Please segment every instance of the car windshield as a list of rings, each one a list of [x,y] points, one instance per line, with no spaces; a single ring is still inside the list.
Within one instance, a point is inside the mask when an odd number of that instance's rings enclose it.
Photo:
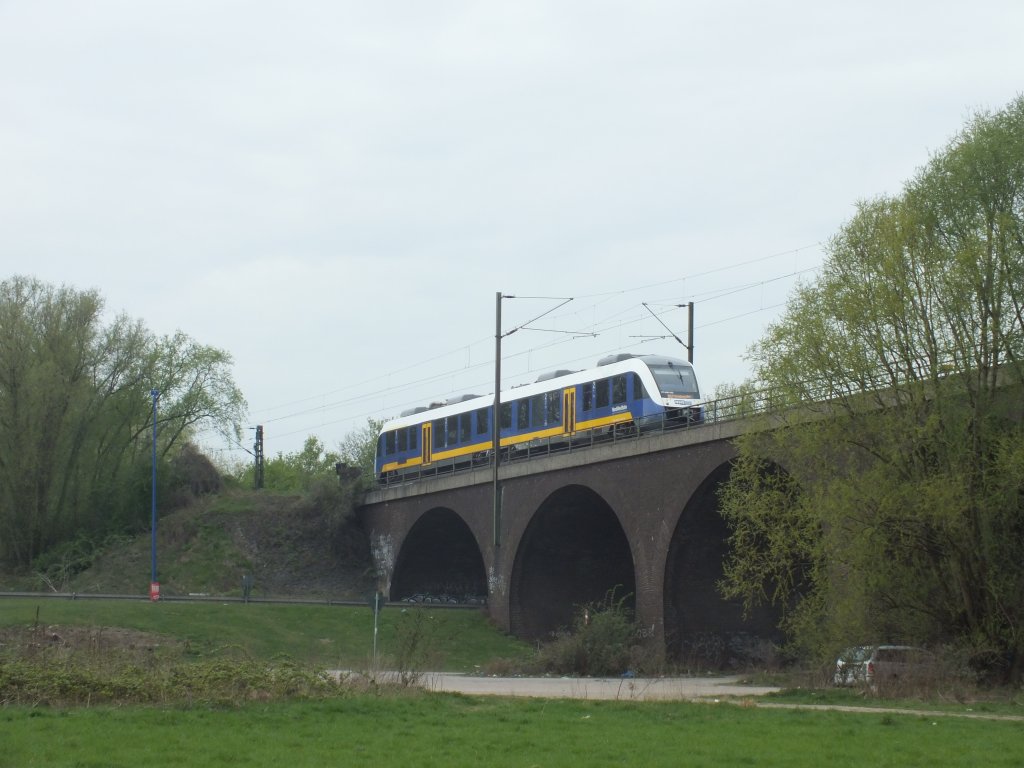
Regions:
[[[692,368],[688,365],[668,363],[664,364],[650,365],[662,397],[675,397],[698,398],[699,394],[697,382]]]

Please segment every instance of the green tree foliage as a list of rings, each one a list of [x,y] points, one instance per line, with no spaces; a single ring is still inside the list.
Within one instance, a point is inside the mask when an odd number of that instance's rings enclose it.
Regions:
[[[307,492],[324,481],[336,483],[338,478],[337,464],[341,463],[354,470],[358,470],[358,479],[373,482],[376,444],[382,421],[368,418],[366,425],[347,434],[336,451],[327,450],[322,441],[313,434],[307,437],[301,450],[293,453],[279,453],[273,458],[264,461],[264,488],[284,492]],[[239,478],[240,483],[251,486],[253,479],[253,469],[251,465],[244,468]],[[343,479],[352,479],[346,471]]]
[[[738,461],[723,494],[723,513],[731,523],[733,551],[723,586],[728,595],[794,604],[786,619],[798,645],[825,655],[841,644],[879,640],[959,644],[988,670],[1020,680],[1024,663],[1024,433],[1021,390],[1024,369],[1024,97],[999,112],[977,115],[898,195],[864,202],[831,243],[821,277],[796,292],[783,316],[752,350],[758,381],[793,407],[787,427],[742,439]]]
[[[371,484],[376,482],[375,473],[375,461],[377,441],[385,420],[368,417],[365,425],[347,434],[339,446],[341,460],[349,466],[359,469],[364,481]]]
[[[292,453],[278,453],[275,458],[264,461],[264,486],[267,490],[286,492],[307,492],[313,489],[315,485],[325,482],[337,483],[336,464],[340,459],[338,452],[326,451],[321,439],[311,435],[305,440],[302,450]],[[246,473],[251,477],[251,467]]]
[[[200,426],[237,434],[245,403],[229,375],[230,357],[224,352],[199,345],[183,334],[157,339],[139,323],[121,315],[105,326],[102,319],[103,301],[97,292],[50,286],[32,278],[16,277],[0,282],[0,562],[13,567],[26,567],[40,554],[60,542],[127,529],[149,518],[148,503],[152,417],[151,389],[160,390],[158,458],[167,462]]]

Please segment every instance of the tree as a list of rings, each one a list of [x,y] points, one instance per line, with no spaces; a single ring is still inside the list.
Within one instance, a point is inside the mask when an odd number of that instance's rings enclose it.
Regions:
[[[327,481],[337,485],[336,464],[341,459],[338,453],[326,451],[321,439],[311,435],[306,438],[302,451],[287,454],[279,452],[276,457],[265,462],[264,471],[264,487],[269,490],[291,492],[305,492],[311,490],[315,485]]]
[[[795,604],[785,620],[798,646],[824,655],[840,644],[872,638],[962,645],[987,670],[1019,680],[1024,670],[1024,419],[1020,406],[1024,358],[1024,96],[995,114],[979,114],[895,196],[864,202],[831,243],[821,277],[794,293],[783,316],[751,351],[758,382],[794,408],[785,427],[742,438],[734,471],[722,494],[723,512],[732,527],[732,552],[723,586],[727,595]]]
[[[148,519],[148,504],[141,503],[148,490],[152,426],[151,389],[160,390],[159,445],[161,460],[199,428],[209,427],[237,434],[245,403],[230,377],[230,357],[224,352],[197,344],[183,334],[157,339],[139,323],[120,315],[105,327],[102,322],[103,301],[97,292],[50,286],[32,278],[16,277],[0,282],[0,562],[24,568],[50,546],[80,536],[128,528]]]
[[[377,442],[384,420],[368,417],[364,426],[346,434],[339,447],[340,459],[350,466],[358,468],[364,481],[375,484],[375,462]]]
[[[346,434],[336,450],[328,451],[319,437],[308,435],[300,451],[289,453],[280,452],[273,458],[266,461],[264,468],[264,486],[269,490],[292,492],[306,492],[322,481],[327,480],[337,483],[339,478],[337,465],[341,463],[357,471],[353,473],[346,470],[340,478],[345,482],[357,479],[364,483],[374,483],[374,466],[377,440],[383,421],[367,417],[366,425]],[[249,465],[239,470],[237,479],[243,485],[252,485],[253,468]]]

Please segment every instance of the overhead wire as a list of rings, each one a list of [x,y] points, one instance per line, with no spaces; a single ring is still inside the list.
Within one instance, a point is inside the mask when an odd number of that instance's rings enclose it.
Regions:
[[[557,320],[591,311],[615,297],[724,272],[798,253],[822,245],[816,243],[672,279],[614,291],[586,294],[574,298],[578,301],[589,299],[601,299],[573,311],[556,315],[551,314],[569,302],[568,297],[522,296],[513,293],[506,298],[557,300],[563,303],[513,330],[559,331],[564,337],[525,350],[510,352],[505,359],[510,361],[533,355],[573,340],[572,334],[595,336],[622,329],[648,319],[644,314],[630,319],[615,321],[640,308],[631,306],[593,320],[588,327],[572,331],[532,328],[528,324],[548,315]],[[371,385],[458,354],[467,353],[472,357],[472,349],[480,345],[493,343],[493,336],[487,336],[444,352],[426,357],[418,361],[321,394],[302,398],[262,410],[266,414],[292,406],[356,390],[351,396],[263,419],[260,423],[274,423],[366,402],[371,399],[443,381],[454,376],[493,365],[490,359],[410,380],[404,378],[401,384],[365,389]],[[793,271],[763,280],[690,294],[686,297],[702,304],[711,302],[755,288],[816,271],[819,266]],[[293,430],[277,435],[283,437],[321,427],[392,411],[395,404],[385,407],[320,423],[313,427]],[[785,305],[777,304],[770,307],[762,307],[728,317],[711,321],[703,320],[696,325],[697,329],[713,326]],[[653,306],[670,306],[667,313],[678,309],[678,302],[668,305],[662,303],[671,299],[645,302]],[[592,353],[565,362],[566,366],[588,360]],[[638,346],[642,341],[632,345],[618,345],[607,353]],[[400,403],[398,407],[415,405],[421,398],[405,403]],[[468,386],[486,386],[487,382],[482,381]]]

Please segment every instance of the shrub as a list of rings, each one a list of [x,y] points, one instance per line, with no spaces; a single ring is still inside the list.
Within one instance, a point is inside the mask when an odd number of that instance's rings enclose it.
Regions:
[[[539,658],[543,671],[584,676],[619,675],[633,671],[640,640],[635,630],[632,613],[624,604],[628,596],[617,597],[614,589],[609,591],[603,601],[577,607],[571,629],[557,633],[553,641],[542,647]]]

